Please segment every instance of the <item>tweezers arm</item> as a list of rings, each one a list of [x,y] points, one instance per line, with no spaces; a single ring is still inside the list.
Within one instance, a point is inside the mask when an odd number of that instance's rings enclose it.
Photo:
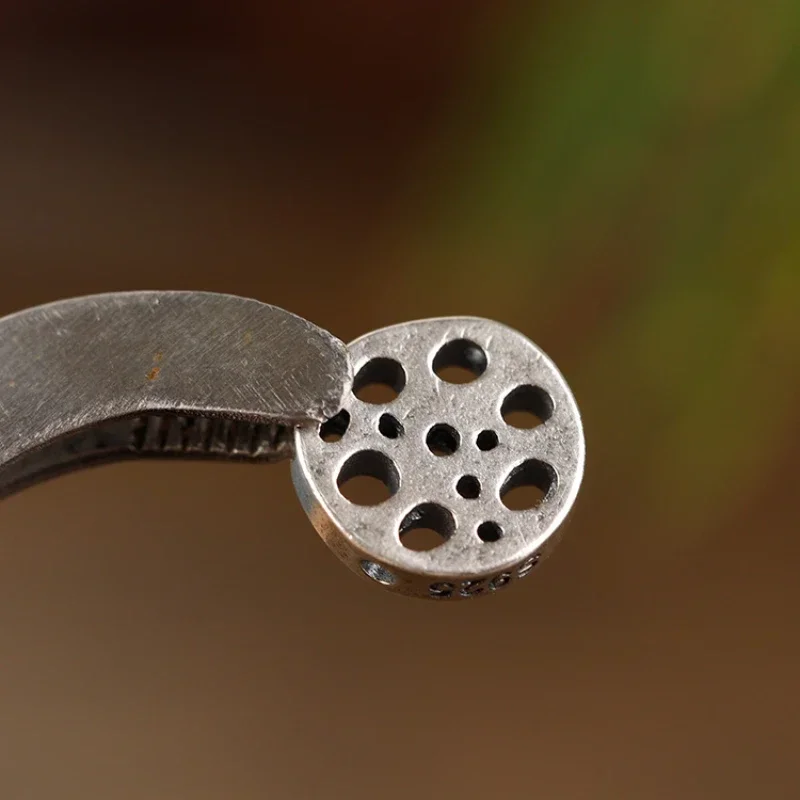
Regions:
[[[273,461],[291,455],[291,429],[333,416],[352,380],[345,345],[326,331],[285,310],[245,298],[212,293],[155,291],[105,294],[66,300],[26,310],[0,320],[0,496],[61,472],[98,462],[141,456],[195,457]]]

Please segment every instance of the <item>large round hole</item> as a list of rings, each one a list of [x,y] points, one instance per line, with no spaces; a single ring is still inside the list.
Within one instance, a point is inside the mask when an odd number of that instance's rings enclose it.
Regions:
[[[532,429],[545,422],[551,417],[554,409],[553,401],[549,394],[538,386],[522,385],[511,391],[505,398],[501,407],[501,411],[504,421],[513,427],[524,429]]]
[[[350,423],[350,415],[346,409],[342,409],[337,414],[326,421],[320,426],[319,433],[320,437],[325,441],[330,443],[339,441],[345,435]]]
[[[442,346],[436,354],[432,363],[433,370],[440,379],[450,383],[461,384],[470,382],[481,376],[485,372],[487,365],[487,358],[483,349],[475,343],[466,339],[458,339],[449,342]]]
[[[491,521],[487,521],[480,524],[477,529],[477,535],[484,543],[491,543],[499,541],[503,534],[502,528],[498,523]]]
[[[384,454],[373,450],[365,450],[352,455],[343,465],[339,473],[338,480],[339,490],[346,499],[355,504],[369,506],[382,503],[397,492],[400,482],[399,472],[391,459]]]
[[[460,437],[457,431],[451,426],[444,423],[440,423],[431,427],[426,436],[426,443],[429,449],[434,455],[441,456],[449,456],[456,452],[460,444]]]
[[[460,478],[456,485],[456,489],[459,495],[466,499],[475,499],[479,497],[481,490],[481,485],[479,480],[477,477],[470,475],[465,475]]]
[[[391,414],[385,413],[379,418],[378,428],[380,433],[387,438],[392,439],[400,438],[404,431],[402,424]]]
[[[500,493],[502,501],[506,507],[512,510],[527,510],[539,506],[556,483],[556,474],[552,467],[544,462],[534,459],[530,459],[517,466],[511,471],[501,487]]]
[[[406,548],[417,551],[427,551],[439,546],[449,539],[455,529],[455,522],[453,516],[446,508],[434,503],[424,503],[417,506],[405,516],[400,525],[399,533],[401,542]]]
[[[364,402],[372,404],[384,404],[393,401],[402,391],[406,383],[406,375],[400,363],[393,359],[380,357],[372,359],[362,366],[354,378],[353,387],[353,392],[357,398]]]
[[[498,437],[495,431],[491,430],[485,430],[480,432],[476,438],[476,444],[479,450],[484,451],[490,451],[498,446]]]
[[[373,561],[367,560],[360,561],[361,568],[365,575],[378,582],[384,585],[391,585],[395,583],[396,579],[395,575],[385,567]]]

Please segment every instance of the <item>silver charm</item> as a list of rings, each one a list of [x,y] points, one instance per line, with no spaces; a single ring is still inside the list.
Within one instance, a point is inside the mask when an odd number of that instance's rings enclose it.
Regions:
[[[348,347],[356,378],[336,417],[320,426],[297,428],[293,475],[298,494],[318,532],[347,565],[385,587],[409,595],[439,599],[468,598],[497,591],[526,576],[542,558],[574,502],[581,481],[584,462],[584,440],[579,412],[568,386],[551,361],[529,340],[502,324],[476,318],[444,318],[402,324],[367,334]],[[366,475],[386,487],[377,505],[362,505],[347,498],[348,483]],[[369,390],[377,384],[390,396],[369,397]],[[428,539],[414,541],[416,530],[428,529]],[[458,383],[448,381],[450,371],[459,370]]]
[[[443,600],[492,594],[529,574],[550,547],[578,492],[584,465],[584,441],[580,415],[566,383],[551,361],[527,338],[499,323],[473,318],[432,319],[398,325],[365,335],[347,347],[326,331],[282,309],[238,297],[197,292],[132,292],[77,298],[23,311],[0,320],[0,496],[83,465],[131,457],[205,458],[269,462],[296,455],[291,469],[300,500],[323,539],[347,565],[370,581],[402,594]],[[351,491],[362,480],[375,482],[383,494],[367,497]]]

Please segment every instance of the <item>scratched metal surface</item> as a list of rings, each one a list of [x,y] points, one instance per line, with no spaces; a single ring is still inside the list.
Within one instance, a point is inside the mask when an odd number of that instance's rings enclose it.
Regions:
[[[282,429],[326,417],[338,408],[350,375],[345,346],[326,331],[282,309],[245,298],[202,292],[129,292],[64,300],[24,311],[0,320],[0,494],[75,464],[131,455],[198,455],[273,458],[291,454],[290,440]]]

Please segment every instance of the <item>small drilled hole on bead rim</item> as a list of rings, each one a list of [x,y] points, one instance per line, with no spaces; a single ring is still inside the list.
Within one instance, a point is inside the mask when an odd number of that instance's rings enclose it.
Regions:
[[[390,358],[379,357],[372,359],[360,368],[353,381],[353,393],[360,401],[372,404],[383,404],[391,402],[404,390],[406,382],[406,374],[401,364],[395,360]]]
[[[385,454],[372,450],[365,450],[352,455],[341,467],[337,481],[340,492],[348,500],[357,505],[372,506],[384,502],[396,493],[400,484],[399,473],[393,461]]]
[[[538,507],[545,499],[556,483],[556,474],[552,467],[544,462],[534,459],[530,459],[515,467],[506,478],[500,490],[501,500],[506,507],[512,510],[526,510]]]
[[[480,496],[481,486],[479,479],[477,477],[470,475],[464,475],[458,481],[456,487],[458,494],[465,499],[475,499]]]
[[[476,438],[476,446],[482,451],[489,451],[498,446],[498,437],[495,431],[491,430],[485,430],[480,432]]]
[[[480,524],[477,529],[478,536],[484,543],[490,543],[499,541],[503,534],[501,526],[493,521],[488,521]]]
[[[426,436],[426,443],[428,448],[434,455],[441,456],[450,456],[458,450],[460,443],[460,437],[457,431],[451,426],[445,423],[441,423],[433,426],[428,432]]]
[[[378,426],[379,432],[385,437],[391,439],[395,439],[400,437],[404,431],[402,424],[391,414],[386,413],[380,416]]]
[[[468,383],[475,380],[485,372],[487,365],[487,358],[483,349],[477,344],[467,339],[457,339],[447,343],[440,348],[433,359],[432,367],[434,372],[440,379],[449,383],[459,384]]]
[[[513,427],[523,429],[532,429],[544,423],[552,416],[554,408],[553,400],[547,392],[540,387],[531,385],[522,385],[511,391],[504,399],[501,408],[501,414],[506,423]]]
[[[395,575],[386,568],[376,562],[368,560],[364,560],[360,562],[360,566],[365,575],[379,583],[388,586],[393,584],[397,581]]]
[[[342,409],[337,414],[326,421],[320,427],[319,432],[320,438],[327,442],[331,443],[339,441],[344,436],[348,429],[350,422],[350,415],[346,409]]]
[[[399,532],[400,540],[404,547],[416,551],[426,551],[442,545],[446,541],[450,538],[455,530],[455,523],[452,513],[445,508],[435,503],[424,503],[417,506],[406,515],[400,525]]]

